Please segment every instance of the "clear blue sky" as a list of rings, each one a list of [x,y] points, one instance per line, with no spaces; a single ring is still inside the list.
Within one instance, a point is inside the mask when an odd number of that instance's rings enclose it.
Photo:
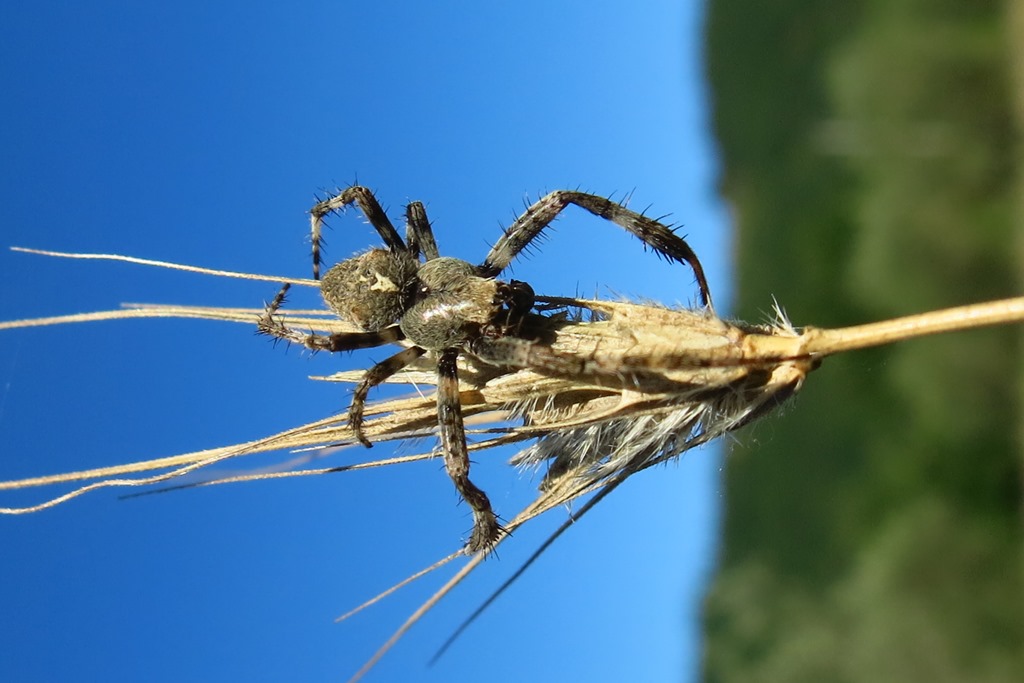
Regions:
[[[307,211],[316,192],[355,181],[370,185],[397,218],[409,199],[425,201],[443,253],[477,261],[527,199],[564,186],[607,194],[634,191],[633,206],[673,216],[703,259],[720,306],[728,302],[728,215],[715,194],[716,167],[701,60],[701,2],[353,3],[5,3],[0,10],[0,233],[2,245],[127,254],[229,269],[308,277]],[[454,549],[471,522],[438,463],[396,469],[202,489],[125,501],[103,490],[38,515],[0,518],[0,680],[152,680],[336,681],[345,679],[449,573],[428,578],[340,626],[332,618]],[[720,455],[705,449],[629,481],[573,529],[431,669],[425,662],[454,627],[565,517],[559,510],[523,531],[408,636],[371,675],[369,681],[694,680],[699,672],[699,604],[716,552]],[[382,359],[385,348],[338,359],[276,348],[243,326],[185,321],[127,321],[0,333],[0,479],[89,468],[250,440],[343,410],[348,395],[306,377]],[[12,253],[0,250],[0,320],[108,309],[128,300],[253,307],[274,294],[277,287],[109,263],[65,261]],[[572,212],[534,255],[515,264],[513,273],[545,294],[628,295],[673,303],[693,300],[693,280],[688,270],[663,263],[609,224]],[[512,517],[537,483],[504,464],[510,453],[490,453],[473,470],[500,513]],[[328,259],[344,258],[377,239],[359,220],[334,219]],[[38,492],[0,497],[0,506],[39,500]],[[366,454],[350,450],[334,457],[341,463]]]

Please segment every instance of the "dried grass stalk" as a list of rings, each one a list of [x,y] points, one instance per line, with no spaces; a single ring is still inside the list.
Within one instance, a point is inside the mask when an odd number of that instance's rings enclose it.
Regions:
[[[596,493],[534,554],[534,559],[563,531],[630,476],[757,419],[799,391],[807,375],[828,355],[931,334],[1024,321],[1024,297],[968,306],[842,329],[794,328],[777,307],[775,322],[763,325],[728,322],[705,310],[674,309],[652,304],[556,298],[541,299],[547,313],[530,319],[544,343],[507,338],[484,344],[480,353],[501,366],[465,356],[460,369],[462,405],[474,451],[530,440],[513,458],[513,463],[526,467],[548,466],[536,500],[507,523],[499,543],[532,518],[591,493]],[[119,466],[4,482],[0,489],[21,489],[75,482],[90,482],[30,507],[0,509],[2,514],[37,512],[99,487],[163,484],[217,462],[258,452],[346,447],[356,444],[343,414],[251,442]],[[437,427],[434,396],[418,394],[368,405],[363,430],[375,443],[431,436]],[[199,317],[254,325],[262,310],[138,305],[119,311],[0,323],[0,329],[133,317]],[[307,476],[394,464],[433,457],[432,451],[418,454],[336,467],[248,475],[186,484],[192,486],[291,476]],[[414,613],[352,680],[360,678],[415,622],[486,558],[478,552],[429,600]],[[346,330],[343,322],[314,311],[284,313],[287,324],[327,333]],[[430,386],[437,381],[430,363],[410,366],[388,381]],[[345,618],[464,552],[460,550],[352,611]],[[357,382],[363,373],[354,370],[319,380]],[[127,259],[100,255],[71,255],[81,257]],[[278,281],[282,278],[250,276]]]

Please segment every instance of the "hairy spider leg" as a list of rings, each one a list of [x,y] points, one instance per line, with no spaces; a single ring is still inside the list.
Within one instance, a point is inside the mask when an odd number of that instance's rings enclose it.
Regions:
[[[370,190],[362,186],[351,186],[334,196],[319,202],[310,210],[311,220],[313,275],[315,280],[320,280],[321,236],[324,217],[331,213],[340,211],[354,202],[379,234],[387,247],[393,252],[406,251],[407,247]]]
[[[484,277],[495,277],[508,267],[512,260],[537,237],[571,203],[597,216],[615,223],[640,239],[662,256],[670,260],[689,265],[694,272],[699,288],[701,301],[709,309],[713,308],[710,290],[702,267],[696,255],[686,242],[667,227],[657,221],[626,208],[620,204],[603,197],[575,191],[555,191],[547,195],[529,207],[504,233],[478,268]]]
[[[588,373],[600,375],[603,368],[594,368],[587,358],[579,355],[557,352],[548,345],[526,339],[508,336],[493,338],[481,337],[472,341],[468,347],[472,354],[487,363],[495,365],[534,370],[559,377],[576,378]],[[621,374],[616,371],[604,373],[619,378]]]
[[[411,346],[376,364],[369,370],[365,374],[355,389],[349,409],[348,425],[358,439],[365,447],[372,447],[372,443],[363,435],[362,426],[365,403],[369,390],[382,383],[397,372],[425,354],[426,350],[418,346]]]
[[[298,344],[314,351],[340,352],[381,346],[402,340],[406,337],[398,325],[392,325],[378,331],[368,332],[350,332],[322,335],[309,332],[302,332],[288,327],[274,316],[278,309],[283,305],[287,293],[291,285],[286,283],[271,302],[266,305],[264,313],[257,322],[258,332],[292,343]]]
[[[473,511],[474,526],[466,547],[472,552],[489,551],[496,542],[502,530],[486,494],[469,480],[470,463],[461,408],[456,361],[460,352],[456,347],[440,351],[438,363],[437,409],[441,444],[446,469],[457,490]]]
[[[409,250],[418,256],[421,252],[427,261],[441,257],[424,207],[421,202],[415,201],[406,206],[406,240]]]

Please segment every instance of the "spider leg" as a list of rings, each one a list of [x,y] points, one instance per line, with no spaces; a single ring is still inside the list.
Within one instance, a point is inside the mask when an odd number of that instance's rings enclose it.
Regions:
[[[349,410],[349,418],[348,423],[358,440],[366,447],[373,447],[362,431],[363,414],[366,399],[370,389],[380,384],[400,370],[408,365],[424,354],[426,350],[418,346],[412,346],[403,350],[383,361],[374,365],[365,375],[354,391],[352,400]]]
[[[581,192],[564,190],[550,193],[529,207],[505,232],[492,249],[479,269],[483,277],[496,277],[525,248],[570,204],[576,205],[597,216],[610,221],[624,228],[667,259],[689,265],[694,272],[699,288],[701,301],[708,309],[712,307],[710,290],[702,267],[696,255],[686,242],[661,223],[627,208],[606,198]]]
[[[493,338],[481,337],[474,340],[469,344],[469,349],[472,354],[481,360],[492,365],[535,370],[560,377],[579,377],[588,372],[594,373],[595,369],[588,359],[579,355],[556,352],[548,345],[512,336],[502,336]]]
[[[370,190],[362,186],[350,186],[336,195],[314,205],[310,211],[311,219],[313,274],[315,279],[320,279],[321,235],[324,217],[333,212],[339,211],[354,203],[358,206],[369,222],[378,232],[386,245],[392,251],[405,251],[407,247]]]
[[[422,253],[426,260],[436,259],[440,256],[424,206],[421,202],[416,201],[409,204],[406,208],[406,241],[409,250],[416,254]]]
[[[466,547],[473,552],[488,551],[498,539],[501,529],[487,495],[469,480],[468,474],[470,466],[460,402],[456,362],[460,350],[453,348],[441,351],[438,363],[438,380],[437,403],[441,442],[446,470],[459,493],[472,509],[474,518],[474,527]]]
[[[374,332],[337,333],[329,335],[322,335],[309,332],[302,332],[288,327],[278,319],[274,315],[283,304],[291,284],[285,284],[274,298],[266,307],[264,313],[257,322],[257,331],[275,338],[298,344],[315,351],[337,352],[376,347],[402,340],[405,336],[397,324]]]

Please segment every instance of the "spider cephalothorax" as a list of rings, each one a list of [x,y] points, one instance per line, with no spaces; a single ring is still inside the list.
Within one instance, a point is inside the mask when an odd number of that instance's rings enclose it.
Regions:
[[[486,495],[468,479],[469,460],[460,403],[456,361],[461,353],[469,353],[476,341],[520,335],[520,322],[534,305],[534,292],[528,284],[514,280],[502,282],[495,278],[571,203],[623,227],[667,259],[690,264],[697,278],[702,304],[711,307],[710,293],[700,263],[685,241],[662,224],[602,197],[574,191],[559,191],[548,194],[533,205],[507,229],[480,265],[449,257],[440,257],[423,205],[416,201],[407,206],[406,240],[399,235],[370,191],[355,185],[315,205],[311,211],[314,279],[320,279],[321,232],[324,216],[355,203],[382,237],[385,248],[374,248],[339,263],[324,273],[320,287],[325,302],[340,317],[363,331],[328,335],[305,334],[287,327],[273,316],[284,300],[289,285],[283,287],[259,322],[259,331],[316,350],[345,351],[405,341],[409,346],[371,368],[354,390],[348,421],[358,441],[371,446],[361,429],[365,401],[369,390],[428,352],[436,357],[438,374],[437,395],[439,434],[447,471],[458,491],[474,511],[474,527],[466,547],[472,551],[487,551],[502,532]]]

